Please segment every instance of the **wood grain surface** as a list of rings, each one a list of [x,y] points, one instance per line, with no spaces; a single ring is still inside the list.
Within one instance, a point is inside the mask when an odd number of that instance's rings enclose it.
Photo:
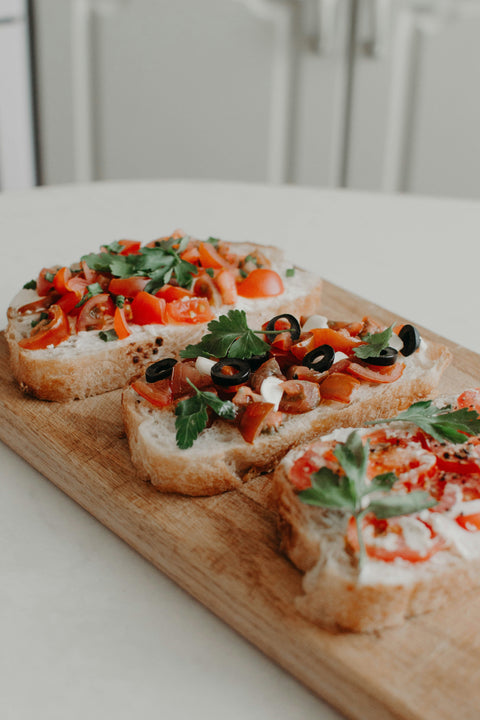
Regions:
[[[298,679],[348,717],[357,720],[449,720],[461,714],[462,720],[477,720],[480,716],[480,591],[463,595],[460,587],[458,601],[443,609],[408,621],[404,626],[373,635],[329,634],[296,614],[292,600],[301,592],[301,574],[279,553],[274,514],[268,509],[269,477],[251,481],[240,490],[209,498],[190,498],[160,494],[136,478],[122,427],[119,391],[81,401],[58,404],[41,402],[21,394],[11,377],[4,334],[0,337],[0,439],[142,555]],[[325,283],[322,313],[337,319],[355,319],[367,313],[387,322],[397,319],[386,311],[335,286]],[[455,359],[442,380],[441,391],[449,392],[480,384],[480,356],[447,342]],[[426,330],[424,336],[440,340]]]

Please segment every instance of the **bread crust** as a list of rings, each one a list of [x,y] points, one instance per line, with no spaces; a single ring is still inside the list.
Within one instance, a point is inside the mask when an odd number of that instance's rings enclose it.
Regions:
[[[43,350],[27,350],[20,347],[18,342],[25,334],[25,327],[31,318],[19,318],[15,309],[24,302],[13,301],[9,309],[6,336],[9,349],[11,370],[20,387],[24,392],[48,401],[64,401],[84,398],[124,387],[132,380],[143,374],[145,366],[162,357],[177,357],[180,350],[190,343],[196,343],[206,331],[208,324],[133,326],[134,332],[131,337],[106,343],[100,339],[97,330],[75,336],[55,348]],[[270,260],[272,268],[278,269],[284,279],[285,293],[276,297],[254,300],[240,300],[246,311],[248,320],[254,326],[259,326],[274,315],[294,310],[297,315],[309,315],[314,313],[320,304],[322,281],[316,275],[297,269],[293,278],[285,277],[284,269],[289,266],[283,258],[283,253],[278,248],[250,243],[229,243],[234,251],[242,254],[259,250]],[[233,306],[221,306],[216,312],[217,316],[229,311]]]
[[[122,397],[123,417],[133,463],[143,478],[147,478],[159,491],[181,493],[191,495],[212,495],[236,488],[253,475],[271,471],[288,450],[336,427],[348,427],[395,413],[407,407],[414,401],[429,397],[434,392],[443,371],[450,360],[450,352],[443,346],[429,343],[427,351],[428,367],[418,366],[412,356],[402,377],[393,384],[375,385],[366,382],[358,398],[345,405],[334,401],[322,402],[316,409],[301,415],[289,415],[277,431],[259,435],[252,444],[245,442],[237,428],[224,421],[216,420],[213,425],[202,432],[190,450],[180,450],[175,445],[175,418],[171,409],[162,410],[155,408],[130,388],[125,389]]]

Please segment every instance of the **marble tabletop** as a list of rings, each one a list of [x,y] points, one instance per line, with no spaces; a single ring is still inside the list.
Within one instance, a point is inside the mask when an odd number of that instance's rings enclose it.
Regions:
[[[333,720],[341,717],[111,533],[0,442],[0,580],[0,703],[4,720],[38,720],[149,717],[204,720],[288,720]],[[173,181],[148,181],[40,188],[25,192],[0,194],[0,230],[2,281],[0,285],[0,312],[3,319],[11,296],[44,265],[67,264],[102,244],[123,237],[147,241],[180,227],[192,235],[274,244],[283,248],[297,265],[312,269],[325,278],[480,353],[477,270],[480,266],[480,203],[408,196],[391,196],[307,188]]]

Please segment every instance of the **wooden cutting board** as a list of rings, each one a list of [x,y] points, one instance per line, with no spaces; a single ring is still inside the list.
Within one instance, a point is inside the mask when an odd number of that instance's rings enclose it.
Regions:
[[[280,665],[349,718],[365,720],[450,720],[461,713],[462,720],[477,720],[480,716],[480,591],[463,596],[460,587],[458,601],[443,610],[410,620],[404,626],[375,635],[329,634],[300,617],[294,609],[294,597],[301,593],[301,574],[279,553],[274,514],[268,507],[269,481],[266,477],[250,482],[243,489],[210,498],[187,498],[160,494],[135,477],[122,427],[119,391],[93,398],[61,404],[41,402],[25,396],[17,389],[9,370],[6,344],[3,333],[0,338],[0,439],[130,545]],[[368,313],[389,323],[395,319],[390,313],[325,282],[323,312],[333,318],[356,318]],[[447,342],[455,359],[442,380],[441,391],[449,392],[480,384],[480,356]],[[440,340],[426,330],[424,337]]]

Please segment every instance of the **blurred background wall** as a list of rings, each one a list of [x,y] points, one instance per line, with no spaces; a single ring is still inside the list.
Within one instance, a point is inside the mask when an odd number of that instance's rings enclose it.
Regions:
[[[0,0],[0,188],[7,189],[31,185],[133,178],[200,178],[299,184],[474,198],[480,197],[480,0],[29,0]]]

